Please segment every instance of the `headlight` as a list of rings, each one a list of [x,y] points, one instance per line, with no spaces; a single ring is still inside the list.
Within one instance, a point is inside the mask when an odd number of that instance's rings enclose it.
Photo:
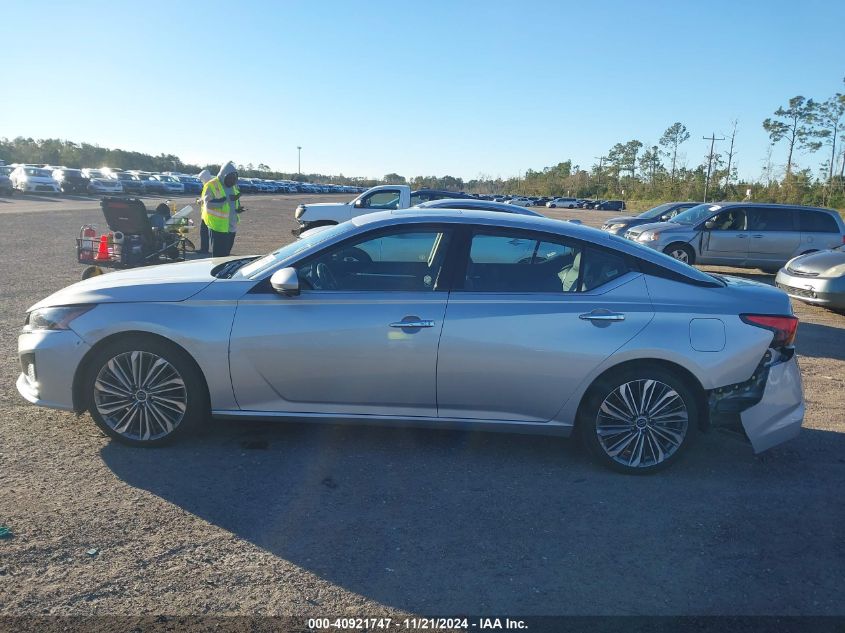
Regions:
[[[845,275],[845,264],[839,264],[829,269],[823,273],[823,276],[828,277],[839,277]]]
[[[304,214],[306,210],[306,209],[305,205],[300,205],[296,208],[295,213],[295,219],[300,219]]]
[[[608,230],[613,231],[615,231],[621,229],[625,227],[625,224],[621,223],[617,223],[609,225]]]
[[[641,233],[637,239],[639,241],[654,241],[658,239],[660,235],[660,231],[645,231]]]
[[[65,306],[45,308],[35,310],[27,314],[24,330],[67,330],[71,321],[94,308],[94,305],[78,305],[76,306]]]

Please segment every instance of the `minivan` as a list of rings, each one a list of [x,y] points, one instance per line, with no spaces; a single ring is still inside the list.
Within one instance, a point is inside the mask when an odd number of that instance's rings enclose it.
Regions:
[[[767,272],[776,272],[789,260],[798,255],[839,246],[845,241],[845,224],[838,212],[828,209],[790,205],[740,202],[732,203],[702,204],[687,210],[669,221],[636,226],[626,231],[624,237],[663,252],[681,261],[690,263],[759,268]]]

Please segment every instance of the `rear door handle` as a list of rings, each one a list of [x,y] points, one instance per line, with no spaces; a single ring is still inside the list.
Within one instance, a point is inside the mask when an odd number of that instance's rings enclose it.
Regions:
[[[435,322],[433,320],[423,319],[418,319],[414,320],[406,320],[390,323],[389,326],[395,328],[429,328],[434,327]]]
[[[751,237],[755,239],[760,239],[764,237],[763,235],[758,234],[756,235],[752,235]]]
[[[740,234],[735,237],[740,238],[742,238],[743,239],[747,237],[745,234]]]
[[[625,321],[625,315],[620,313],[616,313],[605,310],[595,310],[591,312],[579,315],[579,319],[591,321]]]

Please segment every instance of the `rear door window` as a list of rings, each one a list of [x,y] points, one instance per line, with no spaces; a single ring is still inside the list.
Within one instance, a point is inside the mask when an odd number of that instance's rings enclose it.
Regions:
[[[798,214],[800,230],[805,233],[809,232],[826,233],[839,233],[839,228],[834,218],[829,214],[821,211],[803,210],[799,210]]]
[[[622,257],[600,249],[595,249],[565,238],[539,238],[532,234],[508,231],[494,234],[476,233],[472,239],[463,290],[471,292],[504,293],[569,293],[590,291],[626,273],[629,269]]]
[[[770,232],[774,232],[795,231],[793,210],[786,208],[752,208],[747,211],[747,220],[748,224],[747,228],[749,231]]]

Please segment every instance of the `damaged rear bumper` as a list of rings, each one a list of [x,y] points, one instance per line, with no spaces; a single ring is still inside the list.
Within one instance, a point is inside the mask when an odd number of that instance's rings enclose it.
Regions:
[[[737,427],[741,425],[742,431],[751,444],[755,453],[760,453],[797,436],[802,424],[805,410],[800,369],[793,348],[783,350],[769,350],[752,377],[747,382],[718,389],[711,392],[709,400],[711,421],[714,426]],[[729,421],[727,425],[716,422],[726,414]]]
[[[772,365],[768,370],[769,374],[762,397],[759,403],[740,413],[743,428],[751,443],[755,453],[760,453],[797,436],[801,428],[805,411],[801,376],[797,359],[794,355],[788,361]]]

